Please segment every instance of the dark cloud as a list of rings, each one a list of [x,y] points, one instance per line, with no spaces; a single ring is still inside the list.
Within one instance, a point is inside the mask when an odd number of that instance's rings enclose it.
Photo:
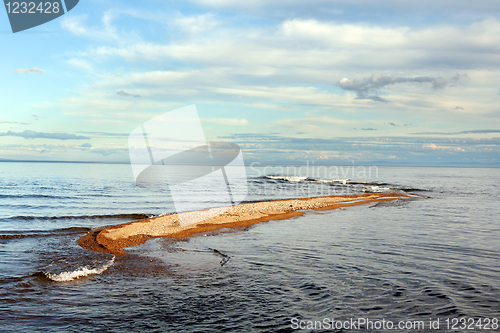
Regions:
[[[383,88],[390,85],[405,83],[417,83],[421,84],[426,83],[430,83],[435,90],[442,89],[448,85],[447,81],[440,77],[423,76],[410,78],[406,77],[400,77],[392,75],[374,74],[370,77],[359,80],[350,80],[346,78],[339,81],[336,85],[342,89],[348,91],[354,91],[357,95],[356,99],[369,99],[380,102],[386,102],[388,101],[378,96],[378,91]]]
[[[469,131],[451,132],[427,132],[413,133],[411,134],[420,135],[450,135],[469,134],[479,134],[496,133],[500,133],[500,130],[467,130]]]
[[[374,131],[378,129],[373,128],[362,128],[362,130],[367,131]]]
[[[360,98],[358,95],[357,99],[370,99],[374,101],[381,102],[385,102],[385,103],[389,102],[387,100],[380,97],[380,96],[375,95],[373,96],[368,96],[364,98]]]
[[[85,143],[83,144],[77,147],[80,147],[78,148],[88,149],[92,147],[92,144],[88,143]]]
[[[399,124],[392,122],[387,123],[392,126],[410,126],[413,124]]]
[[[126,92],[122,90],[118,92],[117,91],[117,95],[124,97],[142,97],[139,95],[134,95]]]
[[[451,77],[451,81],[457,83],[462,80],[470,80],[470,78],[466,73],[462,74],[457,73],[455,76]]]
[[[29,130],[26,130],[22,132],[14,132],[10,131],[6,132],[0,132],[0,136],[6,136],[21,137],[27,139],[41,139],[39,138],[45,139],[68,140],[86,140],[90,139],[89,137],[74,135],[76,134],[60,133],[51,133],[37,132]]]
[[[464,108],[459,106],[457,106],[456,105],[455,110],[464,110]]]

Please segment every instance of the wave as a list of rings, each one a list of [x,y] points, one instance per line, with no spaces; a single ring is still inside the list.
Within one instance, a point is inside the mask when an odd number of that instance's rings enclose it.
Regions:
[[[85,233],[93,229],[89,227],[69,227],[67,228],[63,228],[51,230],[34,230],[23,233],[19,233],[19,231],[11,231],[9,234],[9,231],[2,231],[8,234],[0,234],[0,239],[15,239],[33,237],[39,237],[62,236]]]
[[[56,199],[74,199],[74,197],[62,196],[49,195],[37,194],[12,194],[14,195],[8,194],[0,194],[0,199],[7,198],[7,199],[18,198],[23,199],[28,198],[32,198],[49,199],[47,198]]]
[[[367,186],[361,191],[366,192],[374,193],[389,192],[395,190],[399,190],[396,188],[385,187],[375,186]]]
[[[334,186],[346,186],[359,189],[363,192],[371,192],[376,193],[393,191],[414,192],[430,192],[431,190],[398,185],[396,185],[384,182],[374,181],[352,181],[349,179],[325,179],[301,176],[292,176],[270,175],[256,178],[267,180],[275,180],[293,183],[325,183]]]
[[[288,176],[264,176],[268,179],[278,180],[282,180],[292,182],[301,182],[305,181],[310,177],[306,177]]]
[[[402,191],[407,192],[432,192],[432,190],[426,189],[415,188],[409,187],[404,187],[399,189]]]
[[[345,184],[350,180],[348,179],[335,179],[331,180],[325,179],[319,179],[310,177],[300,176],[281,176],[267,175],[269,176],[264,176],[265,178],[270,179],[277,180],[281,180],[289,182],[314,182],[335,183],[340,183]]]
[[[367,181],[363,182],[359,181],[349,181],[349,184],[354,185],[361,185],[365,186],[367,185],[384,186],[390,185],[392,184],[382,182],[372,181]]]
[[[77,220],[100,219],[125,219],[140,220],[149,218],[154,215],[148,214],[111,214],[109,215],[91,215],[69,216],[16,216],[5,218],[0,219],[1,220],[60,220]]]
[[[89,268],[88,266],[80,267],[73,271],[69,271],[58,273],[51,273],[43,272],[43,275],[50,280],[56,282],[67,282],[75,280],[84,277],[88,276],[101,274],[114,264],[115,256],[103,265],[99,267],[95,268]]]

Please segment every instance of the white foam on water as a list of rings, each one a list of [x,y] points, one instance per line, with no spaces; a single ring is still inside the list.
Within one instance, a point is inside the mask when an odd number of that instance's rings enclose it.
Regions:
[[[269,179],[274,179],[287,181],[292,182],[300,182],[304,181],[308,179],[308,177],[287,176],[265,176]]]
[[[48,273],[44,273],[46,277],[53,281],[58,282],[66,282],[75,280],[86,276],[93,275],[97,275],[102,273],[114,264],[114,257],[105,264],[100,267],[94,268],[88,268],[87,266],[81,267],[74,271],[63,272],[55,274]]]
[[[331,183],[343,183],[341,184],[346,185],[349,180],[350,179],[335,179],[331,180],[325,179],[317,179],[316,181],[320,182]]]
[[[376,192],[374,193],[386,192],[391,191],[391,188],[387,187],[373,186],[368,186],[363,189],[363,192]]]
[[[346,185],[349,180],[350,179],[318,179],[309,177],[301,176],[275,176],[267,175],[269,176],[264,176],[269,179],[279,180],[283,180],[289,182],[314,182],[333,183],[341,183],[345,185]]]

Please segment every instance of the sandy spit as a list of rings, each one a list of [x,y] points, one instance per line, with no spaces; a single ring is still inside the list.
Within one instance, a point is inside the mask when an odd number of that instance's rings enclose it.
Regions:
[[[370,194],[334,196],[279,200],[251,203],[205,210],[160,216],[113,226],[104,227],[89,232],[78,241],[79,245],[90,250],[112,254],[119,256],[126,254],[123,248],[131,246],[142,244],[150,238],[167,237],[182,239],[195,235],[223,228],[243,228],[258,223],[274,220],[283,220],[302,215],[308,210],[330,210],[349,206],[400,199],[409,196],[402,193],[376,193]]]

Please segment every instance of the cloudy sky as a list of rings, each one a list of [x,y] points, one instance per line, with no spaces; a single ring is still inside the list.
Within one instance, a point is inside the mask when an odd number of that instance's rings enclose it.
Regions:
[[[211,140],[236,142],[241,146],[247,162],[294,163],[430,165],[500,165],[500,0],[424,0],[416,1],[394,0],[182,0],[174,1],[150,0],[136,1],[82,0],[71,12],[51,22],[24,32],[12,34],[6,13],[0,10],[0,72],[2,76],[0,95],[0,159],[129,162],[127,136],[140,124],[167,111],[193,104],[197,107],[205,134]]]

